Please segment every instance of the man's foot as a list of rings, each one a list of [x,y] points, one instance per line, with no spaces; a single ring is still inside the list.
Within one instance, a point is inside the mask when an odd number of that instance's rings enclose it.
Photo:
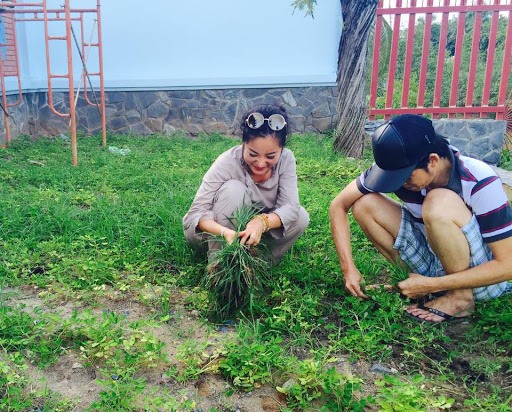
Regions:
[[[433,323],[439,323],[454,319],[466,317],[470,315],[474,308],[473,294],[471,289],[463,289],[465,290],[449,291],[444,295],[423,304],[412,304],[405,309],[407,313],[418,320]]]

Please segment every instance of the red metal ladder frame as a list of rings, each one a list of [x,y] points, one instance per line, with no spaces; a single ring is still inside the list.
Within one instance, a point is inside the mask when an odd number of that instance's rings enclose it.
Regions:
[[[103,58],[100,4],[100,0],[96,0],[96,8],[82,9],[75,9],[70,7],[70,0],[64,0],[64,4],[61,9],[48,9],[46,0],[40,2],[24,3],[18,3],[14,1],[0,3],[4,13],[31,15],[33,17],[25,17],[15,18],[15,23],[21,21],[42,21],[44,25],[48,87],[48,104],[52,112],[58,116],[70,119],[70,124],[72,155],[72,162],[75,167],[78,163],[77,148],[77,131],[75,103],[76,94],[73,76],[72,39],[73,32],[72,21],[78,21],[80,25],[81,37],[81,44],[80,49],[82,60],[85,53],[86,48],[95,48],[98,53],[98,71],[92,73],[87,71],[83,60],[82,78],[84,86],[84,98],[87,104],[98,108],[100,112],[102,132],[102,144],[106,147],[106,128],[105,99],[103,69]],[[0,54],[0,81],[4,112],[6,139],[5,145],[7,146],[11,139],[8,108],[21,104],[22,98],[22,90],[18,62],[18,47],[16,41],[16,37],[14,33],[14,44],[0,44],[1,46],[14,48],[16,71],[18,82],[18,101],[8,104],[6,95],[4,63]],[[49,46],[51,41],[66,41],[67,62],[67,73],[59,74],[52,73]],[[59,79],[68,78],[69,100],[69,113],[61,113],[54,107],[52,79]],[[97,30],[97,41],[86,42],[84,38],[84,14],[96,14]],[[87,81],[91,75],[99,77],[100,91],[99,101],[95,103],[91,101],[88,94]],[[63,21],[65,25],[65,34],[61,36],[49,36],[48,21]]]

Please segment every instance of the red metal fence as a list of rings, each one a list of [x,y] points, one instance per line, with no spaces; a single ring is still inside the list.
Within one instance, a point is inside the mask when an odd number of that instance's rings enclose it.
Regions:
[[[380,0],[378,5],[372,59],[369,110],[369,117],[374,120],[376,116],[388,118],[393,115],[405,112],[430,115],[435,118],[444,117],[492,117],[504,120],[507,107],[507,89],[510,83],[512,59],[512,0],[389,0],[385,2]]]

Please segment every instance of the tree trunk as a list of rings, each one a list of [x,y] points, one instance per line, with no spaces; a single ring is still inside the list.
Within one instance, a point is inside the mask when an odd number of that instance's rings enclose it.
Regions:
[[[337,79],[338,95],[337,110],[338,116],[333,145],[334,151],[353,157],[362,157],[365,135],[364,127],[367,119],[366,100],[366,81],[368,40],[375,18],[378,0],[340,0],[344,25],[338,51],[338,64]]]

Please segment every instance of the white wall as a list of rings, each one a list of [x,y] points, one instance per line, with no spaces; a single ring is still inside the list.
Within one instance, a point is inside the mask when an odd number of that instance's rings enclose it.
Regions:
[[[316,7],[314,20],[300,11],[294,11],[290,0],[153,0],[146,8],[141,0],[102,0],[101,7],[105,88],[122,90],[192,88],[327,85],[335,84],[338,46],[341,30],[341,13],[339,0],[321,0]],[[47,89],[43,22],[21,22],[17,24],[23,90]],[[63,41],[53,41],[50,48],[52,72],[61,74],[67,72],[67,60]],[[96,0],[70,0],[71,8],[96,8]],[[90,72],[97,71],[96,49],[91,48],[87,65]],[[50,23],[50,33],[56,36],[64,33],[64,23]],[[78,54],[73,52],[74,76],[78,78],[82,67]],[[85,23],[84,36],[88,41],[94,22],[89,18]],[[66,80],[58,79],[53,81],[53,87],[67,89]],[[63,0],[48,0],[48,7],[59,8]],[[80,36],[79,26],[74,24],[76,34]]]

